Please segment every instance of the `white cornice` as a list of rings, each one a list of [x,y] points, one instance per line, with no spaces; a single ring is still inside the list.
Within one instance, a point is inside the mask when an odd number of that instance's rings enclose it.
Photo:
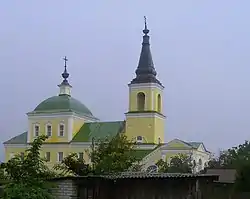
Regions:
[[[135,89],[148,88],[157,88],[161,90],[165,89],[163,88],[165,87],[161,85],[156,83],[140,83],[136,84],[128,84],[129,88]]]
[[[35,119],[33,120],[44,118],[64,118],[73,117],[77,119],[82,119],[86,121],[87,122],[92,122],[99,121],[99,119],[92,117],[79,115],[79,114],[71,112],[66,112],[62,113],[27,113],[29,121],[30,120]]]
[[[26,144],[4,144],[4,147],[7,148],[26,148],[30,145]]]
[[[125,113],[126,117],[129,118],[144,118],[153,117],[157,117],[161,119],[165,119],[167,117],[156,112],[146,112],[142,113],[132,112],[130,113]]]

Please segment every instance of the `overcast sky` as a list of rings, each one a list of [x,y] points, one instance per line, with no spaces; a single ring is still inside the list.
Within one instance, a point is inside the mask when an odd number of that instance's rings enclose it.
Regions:
[[[151,1],[133,0],[119,1],[115,0],[103,1],[87,1],[45,0],[41,1],[15,0],[9,1],[0,1],[0,76],[1,93],[0,108],[0,122],[1,142],[27,130],[27,112],[32,110],[43,100],[58,93],[58,85],[61,81],[61,74],[63,70],[63,56],[67,55],[69,63],[70,82],[73,86],[72,95],[90,108],[94,115],[103,120],[123,120],[128,107],[128,89],[127,84],[134,76],[134,72],[137,66],[142,41],[143,15],[147,16],[151,39],[151,48],[155,67],[158,73],[158,77],[165,86],[164,101],[164,111],[167,116],[165,135],[165,141],[177,138],[189,141],[203,141],[209,150],[216,152],[221,148],[227,148],[241,143],[250,138],[250,55],[250,21],[250,0],[212,0],[208,1],[192,0],[165,0]],[[0,149],[3,150],[3,144]]]

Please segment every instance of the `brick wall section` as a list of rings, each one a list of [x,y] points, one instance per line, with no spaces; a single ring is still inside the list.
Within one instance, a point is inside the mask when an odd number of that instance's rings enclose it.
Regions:
[[[74,181],[74,180],[67,179],[65,180],[58,180],[54,181],[55,185],[56,186],[51,189],[52,194],[55,198],[56,199],[77,199],[77,186]]]

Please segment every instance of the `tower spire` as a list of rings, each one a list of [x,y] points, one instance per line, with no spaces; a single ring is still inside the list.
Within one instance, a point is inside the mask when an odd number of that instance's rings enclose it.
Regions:
[[[72,87],[69,83],[68,81],[69,73],[67,71],[67,62],[68,60],[66,56],[63,58],[64,62],[64,72],[60,75],[62,75],[63,79],[62,83],[59,85],[58,86],[60,89],[59,97],[61,95],[66,95],[70,96],[70,92]]]
[[[148,34],[149,32],[149,30],[147,26],[147,20],[145,15],[144,17],[144,27],[143,34],[144,32],[143,38],[142,47],[138,66],[135,72],[136,74],[136,78],[134,78],[131,82],[131,84],[142,83],[157,83],[161,85],[160,81],[158,79],[157,81],[156,75],[157,75],[153,62],[150,48],[150,44],[149,40],[150,38]]]

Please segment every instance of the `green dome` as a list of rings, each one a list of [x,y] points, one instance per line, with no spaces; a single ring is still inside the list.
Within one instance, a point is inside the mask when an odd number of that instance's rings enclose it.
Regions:
[[[66,95],[60,95],[58,96],[54,96],[47,99],[40,103],[34,110],[34,112],[60,112],[71,111],[85,115],[93,116],[90,110],[83,104],[79,101],[70,96]]]

